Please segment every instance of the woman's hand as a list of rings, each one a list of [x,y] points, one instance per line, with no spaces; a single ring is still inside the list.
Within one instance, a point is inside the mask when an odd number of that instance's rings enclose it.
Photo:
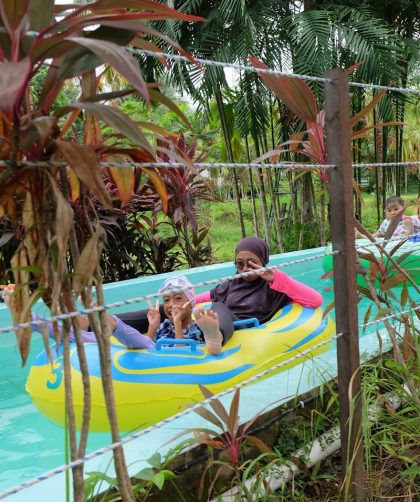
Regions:
[[[259,271],[259,270],[264,268],[263,266],[259,265],[252,261],[248,261],[248,267],[253,270],[255,270],[258,275],[262,278],[268,282],[272,282],[274,279],[274,270],[271,269],[263,271]]]
[[[147,317],[149,325],[149,330],[153,330],[156,331],[159,326],[161,322],[161,317],[159,307],[159,298],[158,300],[157,298],[155,307],[154,308],[150,301],[148,301],[149,311],[148,309]]]

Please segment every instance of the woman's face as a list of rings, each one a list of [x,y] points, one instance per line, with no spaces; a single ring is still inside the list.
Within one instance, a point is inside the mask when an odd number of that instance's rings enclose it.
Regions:
[[[235,259],[235,264],[236,268],[239,273],[247,272],[253,269],[252,265],[253,263],[262,266],[264,266],[259,257],[253,253],[249,251],[241,251],[236,254]],[[242,278],[248,282],[252,282],[259,278],[259,274],[253,274]]]

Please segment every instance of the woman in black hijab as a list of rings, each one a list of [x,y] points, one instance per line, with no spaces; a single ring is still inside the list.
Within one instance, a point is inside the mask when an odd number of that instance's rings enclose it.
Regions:
[[[199,307],[194,310],[195,320],[205,334],[208,352],[214,355],[218,354],[222,345],[232,336],[234,328],[233,321],[249,318],[257,318],[261,324],[270,320],[278,310],[291,302],[295,302],[307,307],[319,307],[322,303],[322,296],[315,290],[291,278],[281,270],[258,271],[267,265],[269,260],[269,251],[266,242],[257,237],[246,237],[240,241],[235,250],[235,265],[238,273],[247,272],[255,269],[255,274],[231,280],[217,286],[210,291],[196,296],[195,303],[212,301],[212,309],[206,310]]]

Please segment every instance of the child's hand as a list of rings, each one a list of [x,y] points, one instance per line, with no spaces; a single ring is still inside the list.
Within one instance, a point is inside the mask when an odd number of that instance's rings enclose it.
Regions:
[[[413,222],[411,217],[409,216],[404,215],[402,218],[403,223],[406,235],[412,235],[414,232],[414,227]]]
[[[188,310],[193,300],[191,300],[182,305],[183,306],[178,305],[174,305],[172,308],[172,317],[174,325],[175,326],[176,325],[180,326],[182,325],[182,321],[185,319],[188,314]]]
[[[12,294],[14,290],[15,286],[14,284],[9,284],[3,288],[2,297],[4,302],[9,309],[10,307],[10,297]]]
[[[274,271],[272,270],[267,270],[259,272],[259,269],[263,269],[264,267],[255,263],[252,261],[248,261],[248,265],[251,269],[256,271],[259,276],[268,282],[272,282],[274,279]]]
[[[159,307],[159,298],[158,300],[157,298],[155,307],[154,308],[150,301],[148,301],[149,310],[148,311],[147,317],[150,329],[156,330],[159,326],[161,322],[161,317]]]

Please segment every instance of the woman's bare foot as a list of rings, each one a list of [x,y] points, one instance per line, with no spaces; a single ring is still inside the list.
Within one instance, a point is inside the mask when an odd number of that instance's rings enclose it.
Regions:
[[[195,321],[202,331],[207,345],[207,350],[210,355],[218,355],[221,349],[223,338],[222,334],[220,331],[218,317],[217,313],[211,310],[205,310],[199,307],[194,310]]]

